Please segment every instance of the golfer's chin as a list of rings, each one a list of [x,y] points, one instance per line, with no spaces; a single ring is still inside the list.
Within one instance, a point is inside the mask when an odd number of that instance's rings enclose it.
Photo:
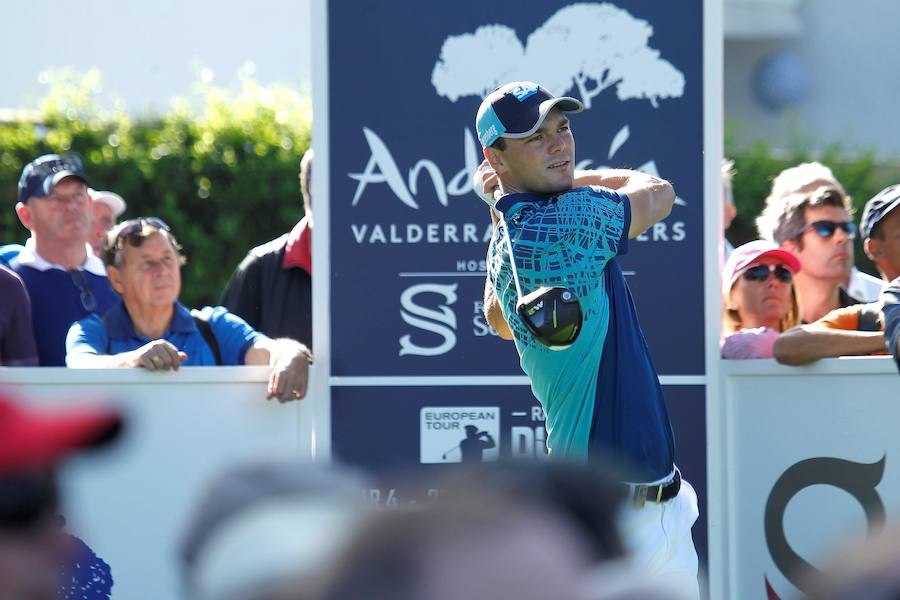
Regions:
[[[550,172],[546,180],[547,186],[545,192],[549,194],[557,194],[562,193],[571,189],[574,187],[574,169],[556,173]]]

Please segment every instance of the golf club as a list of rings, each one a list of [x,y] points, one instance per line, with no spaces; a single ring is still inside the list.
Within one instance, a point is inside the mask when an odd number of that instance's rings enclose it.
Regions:
[[[573,344],[577,338],[583,324],[583,314],[578,297],[569,289],[563,286],[541,287],[523,296],[511,240],[505,218],[501,212],[500,219],[507,231],[506,237],[513,279],[516,287],[517,297],[516,312],[539,343],[553,350],[562,350]],[[494,192],[495,197],[502,194],[498,187]]]

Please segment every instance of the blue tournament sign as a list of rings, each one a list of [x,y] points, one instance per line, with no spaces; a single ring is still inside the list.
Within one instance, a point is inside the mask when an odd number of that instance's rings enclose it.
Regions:
[[[376,469],[404,464],[432,470],[436,464],[462,461],[464,439],[468,449],[491,436],[495,446],[482,452],[485,459],[510,456],[535,440],[532,413],[536,404],[520,368],[514,345],[495,336],[482,317],[486,251],[492,230],[487,206],[472,191],[472,175],[483,158],[473,122],[481,99],[499,85],[516,80],[535,80],[557,95],[571,95],[583,101],[586,111],[572,116],[578,168],[635,168],[673,182],[678,198],[670,216],[638,237],[620,261],[634,296],[642,327],[666,393],[675,432],[679,465],[703,497],[705,484],[704,172],[704,0],[675,3],[554,1],[527,6],[515,1],[434,3],[390,2],[365,10],[349,0],[333,0],[318,5],[327,36],[326,92],[317,89],[317,115],[328,115],[315,146],[327,156],[331,441],[335,457]],[[705,524],[694,529],[701,555],[705,547]]]
[[[610,166],[636,168],[672,180],[679,198],[671,216],[642,235],[623,262],[658,370],[665,375],[703,374],[702,171],[702,52],[698,40],[703,39],[699,1],[692,12],[682,3],[546,3],[526,11],[516,2],[428,5],[429,19],[421,19],[419,4],[400,2],[379,5],[378,11],[360,11],[356,2],[329,2],[329,124],[332,304],[333,376],[521,374],[514,347],[491,334],[481,315],[486,247],[492,230],[487,209],[472,191],[471,175],[483,158],[473,125],[481,98],[503,82],[522,79],[537,81],[555,93],[581,98],[586,110],[572,118],[579,167]]]

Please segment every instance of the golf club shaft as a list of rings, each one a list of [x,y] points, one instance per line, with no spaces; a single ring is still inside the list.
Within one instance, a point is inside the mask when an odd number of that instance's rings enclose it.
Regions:
[[[518,300],[522,298],[522,292],[516,265],[515,257],[513,251],[509,229],[505,220],[503,212],[497,211],[499,216],[500,221],[506,232],[506,237],[507,247],[510,258],[510,265],[515,286]],[[504,195],[499,186],[493,190],[493,196],[497,202]]]

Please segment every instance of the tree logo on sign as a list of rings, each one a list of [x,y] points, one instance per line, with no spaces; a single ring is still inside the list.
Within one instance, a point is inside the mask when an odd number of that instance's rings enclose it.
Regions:
[[[529,36],[524,47],[513,28],[500,24],[483,25],[471,33],[447,37],[432,73],[432,84],[439,95],[455,102],[462,97],[473,96],[481,98],[508,81],[525,80],[538,81],[556,95],[562,95],[574,90],[589,110],[593,99],[608,88],[615,87],[618,100],[647,99],[655,109],[660,99],[681,97],[684,92],[685,76],[648,44],[654,29],[647,21],[633,17],[630,13],[609,3],[579,3],[562,8]]]

